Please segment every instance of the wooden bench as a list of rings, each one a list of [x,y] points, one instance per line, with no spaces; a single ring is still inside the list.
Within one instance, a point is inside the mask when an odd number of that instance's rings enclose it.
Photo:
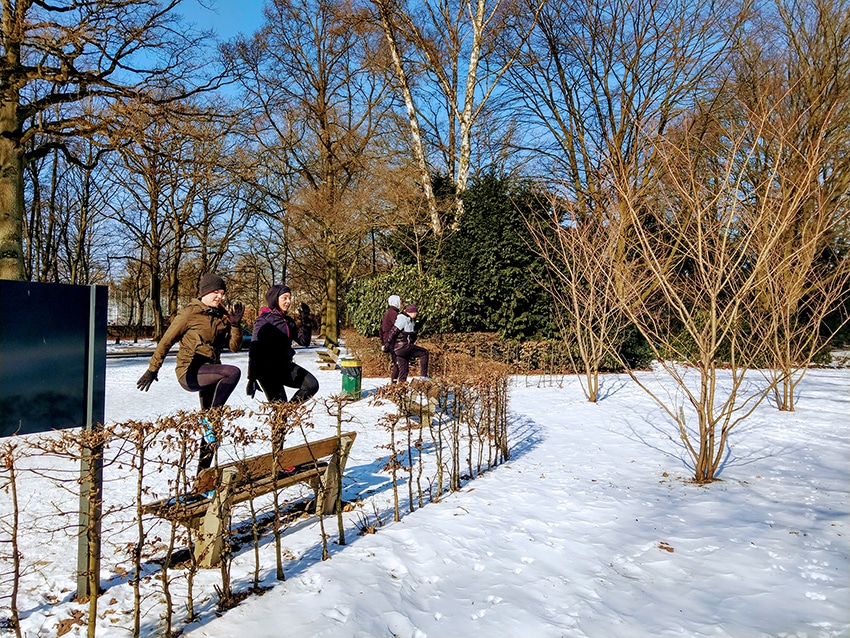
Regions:
[[[336,368],[339,361],[339,348],[332,344],[328,344],[325,350],[316,351],[319,358],[319,368],[323,370],[332,370]]]
[[[422,381],[418,379],[412,379],[409,384],[412,391],[408,396],[406,401],[400,407],[403,414],[420,418],[421,425],[425,427],[430,427],[432,420],[436,416],[438,405],[438,399],[440,390],[437,385]]]
[[[355,431],[343,434],[280,450],[277,454],[269,453],[227,463],[203,470],[198,476],[191,493],[157,501],[143,505],[143,512],[177,522],[198,531],[194,552],[198,565],[204,569],[218,565],[232,505],[303,482],[309,484],[316,494],[316,513],[333,514],[341,489],[341,479],[350,449],[356,437]]]

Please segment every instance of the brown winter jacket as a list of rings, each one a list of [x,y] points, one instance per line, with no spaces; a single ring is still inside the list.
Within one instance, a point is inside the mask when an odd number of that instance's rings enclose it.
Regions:
[[[191,363],[196,357],[205,363],[220,363],[220,354],[226,345],[233,352],[240,351],[242,344],[242,334],[239,326],[231,326],[224,308],[206,306],[198,298],[178,312],[158,344],[149,364],[149,371],[158,372],[169,350],[177,341],[181,342],[176,357],[176,376],[180,379],[185,375]]]

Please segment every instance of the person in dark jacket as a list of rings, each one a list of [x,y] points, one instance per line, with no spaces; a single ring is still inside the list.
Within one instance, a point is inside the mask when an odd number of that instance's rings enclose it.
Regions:
[[[221,364],[220,355],[225,346],[235,353],[242,347],[242,334],[240,324],[244,311],[244,305],[236,301],[229,312],[222,303],[226,288],[224,280],[218,275],[208,273],[203,276],[199,288],[199,299],[193,301],[179,311],[160,340],[151,359],[147,370],[137,382],[137,388],[142,391],[148,391],[158,374],[168,352],[175,343],[181,342],[176,358],[176,375],[181,387],[190,392],[198,392],[202,411],[224,405],[239,381],[242,372],[237,366]],[[201,445],[198,471],[210,466],[216,449],[216,438],[212,424],[203,417],[203,423],[208,427]]]
[[[401,302],[399,295],[391,295],[388,299],[388,307],[383,316],[379,333],[382,351],[386,352],[390,355],[391,361],[391,383],[396,383],[398,379],[398,364],[392,347],[390,343],[390,336],[399,313]]]
[[[298,403],[305,401],[315,395],[319,388],[317,378],[292,360],[295,352],[292,346],[293,342],[306,347],[310,344],[312,333],[310,310],[305,302],[300,305],[300,319],[298,323],[287,313],[293,300],[290,288],[284,284],[278,284],[270,287],[266,294],[267,307],[262,308],[254,324],[251,344],[249,349],[247,394],[253,398],[259,384],[268,401],[287,401],[285,387],[298,388],[290,401]]]
[[[429,352],[425,348],[415,345],[416,336],[415,329],[415,320],[419,312],[415,305],[409,304],[397,317],[390,335],[390,342],[394,351],[398,367],[398,383],[406,383],[411,358],[419,358],[420,378],[427,379],[428,375]]]

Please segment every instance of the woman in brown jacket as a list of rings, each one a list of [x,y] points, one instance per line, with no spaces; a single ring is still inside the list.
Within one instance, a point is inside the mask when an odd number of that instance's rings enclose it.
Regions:
[[[214,274],[204,274],[199,289],[199,299],[195,300],[179,311],[160,340],[150,361],[148,369],[137,382],[137,389],[147,391],[154,382],[168,352],[175,343],[181,342],[176,357],[176,375],[181,386],[187,391],[199,393],[202,411],[224,405],[239,381],[242,372],[237,366],[221,364],[220,355],[225,346],[235,353],[242,347],[242,335],[240,324],[244,311],[243,305],[237,301],[229,313],[221,303],[226,289],[224,279]],[[210,466],[215,452],[216,441],[213,429],[204,416],[207,431],[201,444],[199,470]]]

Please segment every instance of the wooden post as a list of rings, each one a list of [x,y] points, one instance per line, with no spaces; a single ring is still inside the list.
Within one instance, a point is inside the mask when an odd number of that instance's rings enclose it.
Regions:
[[[220,482],[204,516],[201,520],[194,552],[197,563],[200,568],[211,568],[218,565],[223,545],[226,526],[230,516],[231,500],[231,484],[238,473],[235,468],[225,468],[222,472]]]
[[[330,514],[334,512],[336,502],[342,488],[341,482],[342,476],[353,441],[347,437],[342,437],[337,448],[326,469],[321,483],[318,487],[316,513]]]
[[[83,447],[82,452],[80,472],[81,480],[78,521],[80,531],[78,543],[77,578],[77,599],[83,599],[89,596],[97,597],[99,593],[101,534],[101,526],[103,474],[102,447],[98,444],[95,448]],[[98,428],[95,401],[95,359],[97,334],[96,325],[97,299],[97,286],[89,286],[90,290],[85,370],[85,418],[84,429],[91,432]],[[102,416],[103,411],[102,406],[98,412]]]

